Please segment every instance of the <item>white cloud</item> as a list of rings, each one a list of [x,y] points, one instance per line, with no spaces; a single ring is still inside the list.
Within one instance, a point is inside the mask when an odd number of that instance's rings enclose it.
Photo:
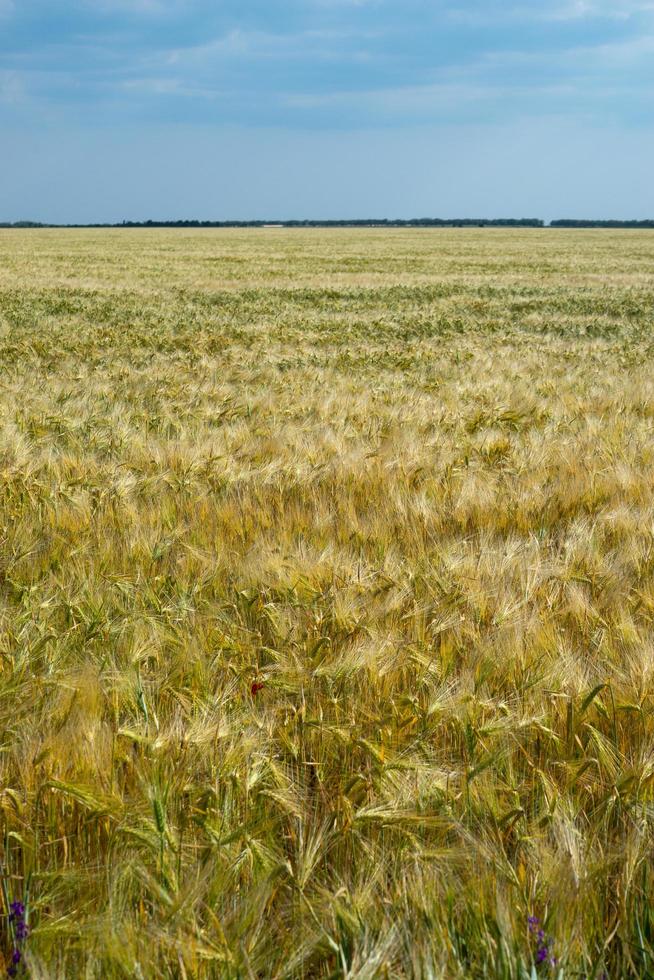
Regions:
[[[142,78],[133,78],[122,82],[120,87],[127,92],[140,93],[146,95],[167,97],[172,96],[211,99],[221,98],[222,93],[216,90],[196,84],[189,84],[180,79],[160,77],[144,77]]]
[[[25,100],[26,96],[26,92],[23,75],[16,71],[6,70],[0,72],[0,103],[9,104],[17,104]]]
[[[647,0],[566,0],[566,2],[555,4],[549,14],[546,9],[543,14],[545,19],[558,20],[573,20],[593,18],[627,19],[639,13],[650,11],[654,11],[654,3]]]
[[[575,90],[566,84],[550,85],[535,85],[528,88],[498,82],[494,86],[482,81],[469,83],[445,80],[439,83],[393,87],[361,91],[346,91],[316,94],[310,93],[302,94],[292,93],[283,97],[283,103],[287,108],[305,110],[336,109],[341,111],[349,109],[366,114],[393,116],[405,119],[412,116],[449,115],[460,113],[468,107],[483,106],[501,99],[514,99],[519,95],[559,97],[569,97]]]
[[[477,8],[454,6],[446,10],[450,18],[458,22],[471,25],[492,23],[498,20],[524,22],[528,21],[553,22],[578,21],[594,19],[628,20],[637,15],[654,11],[654,0],[549,0],[549,2],[502,4],[489,3]]]
[[[599,69],[605,77],[606,83],[610,83],[614,70],[636,68],[645,60],[649,63],[654,55],[654,32],[630,38],[585,45],[577,45],[552,51],[544,48],[541,52],[526,52],[515,50],[486,53],[473,65],[467,66],[470,72],[490,70],[499,71],[509,68],[545,68],[555,65],[559,73],[568,75],[572,72],[576,76],[585,71]]]
[[[359,31],[355,36],[344,31],[324,30],[308,30],[296,33],[282,34],[261,31],[234,29],[226,34],[198,45],[168,50],[165,55],[166,64],[175,65],[212,63],[219,59],[223,62],[230,59],[277,59],[302,61],[308,58],[315,60],[361,60],[369,56],[361,44],[376,35]],[[355,48],[345,46],[344,42],[354,39],[359,42]]]
[[[181,5],[175,0],[85,0],[85,4],[95,12],[104,13],[111,13],[115,12],[130,13],[138,15],[160,15],[177,8]]]

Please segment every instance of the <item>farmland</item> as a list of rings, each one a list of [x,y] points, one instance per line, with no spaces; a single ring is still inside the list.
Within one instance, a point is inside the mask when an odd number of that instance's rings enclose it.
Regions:
[[[388,978],[571,976],[639,977],[654,974],[654,701],[654,233],[646,231],[473,230],[268,230],[0,231],[0,828],[4,957],[19,943],[8,917],[10,902],[24,903],[30,935],[19,946],[30,976],[48,978]]]

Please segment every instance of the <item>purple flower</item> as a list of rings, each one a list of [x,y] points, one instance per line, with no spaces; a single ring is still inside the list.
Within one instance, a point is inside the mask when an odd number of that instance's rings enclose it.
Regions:
[[[21,947],[29,936],[29,929],[25,920],[26,910],[24,903],[20,901],[15,901],[10,904],[9,922],[12,923],[15,940],[16,945],[12,952],[10,964],[7,969],[7,974],[10,978],[18,976],[18,968],[22,961],[22,954]]]
[[[545,932],[538,917],[532,915],[528,917],[529,932],[534,938],[536,944],[535,957],[535,962],[540,965],[546,963],[552,967],[556,965],[557,961],[550,951],[552,940],[546,936]]]

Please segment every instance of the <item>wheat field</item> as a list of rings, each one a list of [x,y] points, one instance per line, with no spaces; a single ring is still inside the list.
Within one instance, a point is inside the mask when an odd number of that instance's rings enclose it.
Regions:
[[[0,863],[4,968],[33,978],[330,978],[654,977],[654,437],[654,235],[646,231],[362,230],[0,231]]]

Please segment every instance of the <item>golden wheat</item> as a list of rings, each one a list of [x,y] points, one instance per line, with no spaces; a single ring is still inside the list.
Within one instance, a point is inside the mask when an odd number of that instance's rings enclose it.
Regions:
[[[535,975],[638,977],[654,974],[651,850],[654,825],[654,383],[652,379],[654,235],[646,232],[474,231],[258,231],[0,232],[0,786],[5,956],[13,949],[8,903],[25,902],[31,931],[22,949],[31,976],[45,978],[519,977]],[[541,922],[549,955],[538,965],[539,942],[529,916]]]

